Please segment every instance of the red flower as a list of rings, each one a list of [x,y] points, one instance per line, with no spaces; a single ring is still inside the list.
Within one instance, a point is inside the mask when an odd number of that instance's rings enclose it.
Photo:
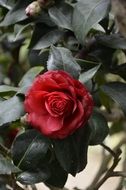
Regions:
[[[67,73],[63,71],[50,71],[38,76],[35,80],[26,95],[25,101],[24,103],[26,112],[28,112],[27,120],[33,127],[37,129],[43,134],[52,138],[57,138],[62,139],[73,133],[77,129],[81,127],[86,123],[90,116],[92,112],[93,108],[93,101],[91,96],[86,87],[82,85],[79,81],[74,79]]]

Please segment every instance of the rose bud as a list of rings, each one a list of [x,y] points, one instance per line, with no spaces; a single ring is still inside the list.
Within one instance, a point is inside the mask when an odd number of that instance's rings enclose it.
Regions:
[[[92,113],[93,107],[93,101],[92,97],[84,85],[70,76],[69,74],[63,71],[60,71],[49,71],[37,77],[36,78],[26,94],[24,103],[25,109],[27,113],[27,122],[32,126],[38,130],[43,134],[51,138],[58,139],[62,139],[70,135],[74,132],[79,128],[84,126],[87,121]]]
[[[38,2],[36,1],[33,2],[27,6],[27,8],[25,10],[26,15],[30,17],[31,16],[36,16],[41,12],[41,8]]]

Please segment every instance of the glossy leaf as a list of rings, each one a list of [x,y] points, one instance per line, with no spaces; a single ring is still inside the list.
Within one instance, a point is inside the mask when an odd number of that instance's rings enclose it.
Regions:
[[[108,47],[115,49],[121,49],[126,50],[126,39],[122,36],[118,34],[113,34],[109,35],[102,35],[96,36],[96,38],[97,42]]]
[[[33,49],[38,50],[49,47],[50,46],[56,43],[60,40],[64,33],[63,31],[55,29],[56,30],[52,30],[50,31],[40,38],[39,42],[33,47]]]
[[[63,70],[71,74],[74,78],[78,78],[80,73],[81,68],[80,67],[77,63],[73,57],[71,52],[67,49],[62,47],[63,48],[59,47],[56,47],[52,46],[50,52],[49,58],[47,64],[47,69],[50,70]]]
[[[68,175],[66,171],[64,171],[64,170],[60,165],[56,159],[52,161],[49,166],[46,166],[49,168],[51,176],[50,174],[50,176],[45,183],[47,186],[49,185],[61,188],[63,188],[66,182]]]
[[[110,6],[110,0],[91,0],[89,1],[85,0],[81,0],[77,2],[74,9],[72,23],[73,29],[77,38],[79,41],[79,42],[83,44],[86,36],[87,35],[89,31],[92,27],[94,25],[103,19],[108,13]]]
[[[15,166],[14,165],[11,160],[8,159],[4,157],[0,154],[0,175],[11,175],[13,173],[17,173],[21,171]]]
[[[89,71],[84,72],[80,75],[79,79],[82,83],[86,83],[87,82],[94,77],[94,76],[97,72],[100,67],[100,65],[98,65],[94,67],[93,68],[88,70]]]
[[[118,103],[119,103],[122,108],[123,111],[126,115],[126,84],[121,82],[112,82],[107,84],[106,84],[101,87],[102,91],[112,98],[112,99]]]
[[[11,95],[16,93],[19,89],[19,88],[11,86],[5,85],[0,85],[0,95],[6,95],[11,94]]]
[[[71,23],[73,10],[72,6],[68,5],[70,4],[61,3],[60,6],[54,6],[49,9],[49,14],[53,22],[59,27],[67,29],[72,30]]]
[[[27,1],[18,0],[15,5],[7,14],[4,19],[0,24],[0,26],[6,26],[14,24],[18,22],[26,19],[27,17],[25,13],[25,10],[27,6],[28,5],[33,1],[31,0],[25,0]]]
[[[109,131],[108,125],[106,120],[102,114],[97,111],[94,111],[93,115],[92,113],[92,116],[89,121],[89,125],[91,129],[90,145],[97,145],[102,143],[107,135],[108,135]]]
[[[18,94],[24,94],[28,88],[32,83],[34,79],[44,68],[41,66],[37,66],[35,67],[34,67],[29,70],[28,71],[23,77],[19,84],[20,90],[19,88]]]
[[[22,172],[17,178],[17,180],[21,183],[25,185],[30,185],[38,183],[43,182],[48,179],[50,175],[48,171],[40,170],[37,171],[33,172],[35,171],[30,171]]]
[[[1,102],[0,103],[0,107],[3,109],[0,109],[0,126],[1,126],[8,123],[18,120],[20,117],[24,115],[24,111],[23,104],[20,98],[21,97],[15,96],[7,100],[5,100]]]
[[[79,172],[83,170],[85,167],[87,163],[87,154],[88,146],[90,135],[90,129],[88,125],[87,125],[78,130],[72,135],[62,140],[55,140],[53,141],[55,153],[58,160],[61,165],[65,171],[73,175],[74,176]]]
[[[35,130],[29,130],[27,131],[16,137],[16,138],[13,144],[11,149],[13,160],[15,164],[16,165],[20,168],[26,171],[29,170],[35,170],[39,169],[46,154],[48,150],[50,143],[50,141],[44,136]]]

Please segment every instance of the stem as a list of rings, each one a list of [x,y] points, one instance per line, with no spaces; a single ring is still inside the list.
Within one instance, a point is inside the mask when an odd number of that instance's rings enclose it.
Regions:
[[[98,190],[104,183],[107,179],[113,176],[114,172],[114,170],[118,164],[120,160],[120,157],[121,151],[119,148],[115,154],[112,166],[110,167],[104,176],[96,185],[93,189],[94,190]]]
[[[110,148],[103,144],[101,145],[104,147],[103,152],[103,158],[100,166],[98,172],[97,172],[95,177],[91,184],[86,190],[93,190],[95,186],[100,179],[103,174],[104,174],[107,169],[107,167],[111,159],[112,159],[112,154],[114,158],[115,157],[115,153],[120,147],[126,143],[126,138],[122,138],[124,139],[120,140],[120,142],[115,146],[113,150],[110,149]],[[105,154],[105,150],[104,152],[105,148],[110,154],[107,156]]]

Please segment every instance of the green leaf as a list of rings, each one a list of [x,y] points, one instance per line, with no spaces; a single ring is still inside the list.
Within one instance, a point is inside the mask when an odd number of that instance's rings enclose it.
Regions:
[[[68,4],[62,3],[58,6],[54,6],[49,9],[49,14],[53,22],[59,27],[67,29],[72,30],[71,24],[72,18],[73,9],[72,6],[71,6]]]
[[[17,178],[17,180],[21,183],[25,185],[30,185],[46,181],[49,177],[50,175],[48,171],[46,170],[41,170],[39,171],[39,170],[37,171],[33,172],[35,171],[30,171],[22,172]]]
[[[9,10],[11,9],[11,6],[9,6],[7,0],[0,0],[0,6],[1,6]]]
[[[67,49],[62,47],[63,48],[59,47],[56,47],[52,46],[50,52],[49,58],[47,64],[47,69],[50,70],[63,70],[71,74],[74,78],[78,78],[81,70],[80,66],[79,66],[73,57],[71,52]]]
[[[77,174],[75,173],[81,172],[85,167],[87,163],[87,153],[90,136],[90,129],[88,125],[85,125],[85,126],[79,129],[72,135],[62,140],[55,140],[53,141],[55,153],[58,160],[61,166],[62,166],[65,171],[73,175],[74,176]]]
[[[82,83],[86,83],[87,82],[94,77],[94,76],[97,72],[101,65],[98,65],[96,66],[91,69],[87,71],[82,73],[79,78],[79,79]]]
[[[36,50],[37,50],[46,48],[56,43],[60,40],[64,33],[63,31],[56,29],[54,30],[52,30],[47,33],[41,37],[37,44],[32,48]]]
[[[22,33],[23,32],[25,32],[23,31],[31,27],[31,22],[30,24],[22,25],[18,25],[20,24],[15,25],[14,30],[15,37],[14,41],[18,40],[20,37]]]
[[[0,88],[0,95],[10,95],[11,94],[12,95],[16,93],[19,89],[19,88],[11,86],[5,85],[1,85]]]
[[[25,10],[27,6],[28,5],[33,1],[31,0],[25,0],[27,1],[18,0],[15,5],[7,14],[4,19],[0,24],[0,26],[6,26],[14,24],[18,22],[26,19],[27,17],[25,11]]]
[[[59,188],[63,188],[66,182],[68,175],[66,171],[64,171],[64,170],[60,165],[59,163],[56,159],[52,161],[49,166],[46,166],[49,168],[50,172],[51,176],[50,174],[49,180],[48,178],[45,183],[48,187],[48,185],[54,186]]]
[[[27,171],[28,170],[35,170],[39,169],[43,162],[44,157],[45,157],[49,147],[50,143],[49,139],[48,139],[37,131],[35,130],[29,130],[17,136],[13,144],[11,149],[13,160],[15,164],[16,165],[23,170]],[[20,147],[22,148],[19,148]]]
[[[126,50],[126,39],[122,36],[118,34],[113,34],[109,35],[102,35],[96,36],[96,38],[97,42],[108,47],[115,49],[121,49]]]
[[[18,94],[23,93],[24,94],[29,86],[30,86],[35,78],[35,77],[45,68],[41,66],[37,66],[35,67],[34,67],[29,70],[28,71],[23,77],[19,84],[20,90],[19,88]]]
[[[18,96],[15,96],[7,100],[5,100],[1,102],[0,103],[0,107],[3,109],[0,109],[0,126],[1,126],[8,123],[18,120],[20,117],[24,115],[24,111],[23,104],[21,100]]]
[[[1,155],[0,156],[0,175],[12,175],[10,174],[20,172],[20,170],[15,166],[14,165],[11,160],[10,160],[6,158]]]
[[[121,82],[110,82],[112,83],[108,83],[102,86],[101,85],[101,90],[109,96],[115,101],[121,105],[119,106],[121,106],[124,113],[126,114],[126,84]]]
[[[109,131],[108,125],[106,120],[102,114],[95,110],[92,115],[92,116],[89,121],[89,125],[91,129],[90,145],[97,145],[102,143],[107,135],[108,135]]]
[[[85,40],[85,38],[89,31],[92,27],[94,25],[100,21],[107,15],[110,8],[110,0],[89,0],[91,1],[84,0],[80,0],[75,6],[74,10],[73,15],[72,23],[73,29],[77,38],[79,41],[79,42],[83,44]]]
[[[49,26],[42,22],[43,23],[36,23],[35,27],[34,28],[33,34],[30,42],[29,48],[32,48],[36,46],[42,38],[43,41],[44,39],[45,36],[47,40],[47,37],[46,36],[51,34],[49,33],[57,29],[56,28],[56,27]]]

